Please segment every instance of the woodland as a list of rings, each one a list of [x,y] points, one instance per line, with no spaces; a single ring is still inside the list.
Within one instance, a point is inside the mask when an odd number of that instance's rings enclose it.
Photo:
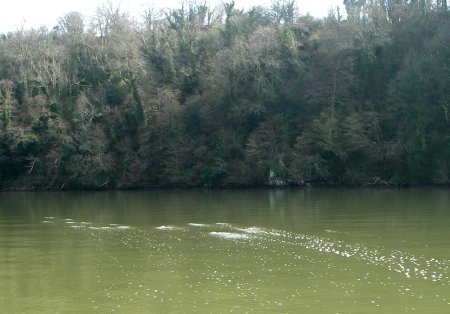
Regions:
[[[270,7],[257,6],[246,10],[237,10],[233,1],[212,7],[193,1],[185,1],[177,8],[160,11],[150,8],[142,12],[142,19],[136,20],[108,3],[99,8],[95,16],[88,20],[79,13],[71,12],[61,18],[54,28],[19,29],[0,35],[0,190],[17,189],[121,189],[163,187],[225,187],[322,185],[387,186],[446,184],[450,183],[450,14],[445,0],[345,0],[345,7],[330,11],[327,17],[319,19],[303,13],[294,0],[275,0]]]

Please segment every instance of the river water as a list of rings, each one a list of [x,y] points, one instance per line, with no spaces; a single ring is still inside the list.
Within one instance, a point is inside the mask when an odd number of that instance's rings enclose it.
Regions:
[[[0,313],[450,313],[450,191],[446,189],[371,190],[333,189],[298,190],[268,190],[220,191],[202,190],[180,191],[22,193],[0,193]]]

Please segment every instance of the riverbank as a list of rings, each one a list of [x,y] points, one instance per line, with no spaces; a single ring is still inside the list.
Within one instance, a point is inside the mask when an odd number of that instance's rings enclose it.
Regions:
[[[113,187],[105,186],[94,188],[69,188],[65,187],[59,188],[53,188],[22,186],[7,187],[0,189],[0,192],[20,192],[57,191],[134,191],[157,190],[199,190],[203,189],[208,190],[282,190],[309,189],[386,189],[398,189],[421,188],[445,188],[450,187],[450,183],[434,184],[413,184],[409,183],[383,184],[379,183],[375,184],[355,184],[351,185],[347,184],[339,184],[303,183],[305,184],[279,185],[206,185],[163,185],[157,186],[153,185],[129,187]]]

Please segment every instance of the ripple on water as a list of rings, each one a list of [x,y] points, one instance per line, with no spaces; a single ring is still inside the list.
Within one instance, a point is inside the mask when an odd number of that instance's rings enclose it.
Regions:
[[[369,264],[386,267],[390,271],[399,273],[408,278],[416,278],[435,282],[439,282],[445,285],[449,283],[448,271],[450,267],[450,262],[447,260],[441,260],[419,256],[410,253],[397,250],[388,250],[382,247],[370,247],[363,244],[354,243],[350,244],[345,241],[326,237],[290,232],[282,230],[269,229],[258,227],[240,227],[225,223],[217,223],[210,225],[199,223],[189,223],[188,226],[200,228],[208,226],[209,231],[216,229],[217,230],[207,233],[211,236],[227,240],[249,240],[247,239],[275,242],[297,246],[325,254],[332,254],[339,257],[352,259]],[[109,227],[91,226],[86,222],[77,223],[69,218],[62,221],[67,225],[75,229],[81,229],[85,227],[92,230],[104,231],[137,229],[130,226],[111,224]],[[163,225],[155,228],[162,231],[186,230],[187,228],[170,225]],[[42,223],[49,224],[56,222],[46,216]],[[340,234],[341,232],[330,230],[324,230],[330,234]]]
[[[311,235],[301,234],[280,230],[270,230],[258,227],[242,228],[223,223],[218,223],[217,226],[241,233],[229,232],[210,232],[210,235],[227,239],[236,240],[248,239],[248,235],[258,238],[263,236],[271,241],[277,241],[294,245],[298,245],[307,249],[317,251],[326,254],[333,254],[345,258],[352,258],[370,264],[387,267],[391,271],[397,272],[408,278],[414,277],[426,280],[439,281],[445,281],[445,275],[448,271],[449,266],[447,261],[441,261],[434,259],[427,260],[423,257],[419,257],[409,253],[396,250],[390,252],[381,247],[373,248],[368,247],[362,244],[351,244],[341,241],[328,238]],[[330,230],[326,230],[327,233],[344,234],[346,233]]]

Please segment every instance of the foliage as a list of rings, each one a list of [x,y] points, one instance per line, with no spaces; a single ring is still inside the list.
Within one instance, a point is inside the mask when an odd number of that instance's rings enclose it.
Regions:
[[[450,182],[450,17],[446,1],[345,1],[346,17],[338,10],[323,19],[300,15],[294,0],[273,1],[271,8],[254,7],[246,11],[237,10],[233,1],[214,8],[188,0],[180,8],[158,13],[146,10],[144,23],[137,22],[110,5],[99,8],[95,17],[89,24],[78,12],[67,13],[51,31],[44,28],[17,31],[0,35],[0,188],[31,187],[44,189],[107,188],[124,188],[162,186],[228,186],[317,183],[330,184],[441,184]]]

